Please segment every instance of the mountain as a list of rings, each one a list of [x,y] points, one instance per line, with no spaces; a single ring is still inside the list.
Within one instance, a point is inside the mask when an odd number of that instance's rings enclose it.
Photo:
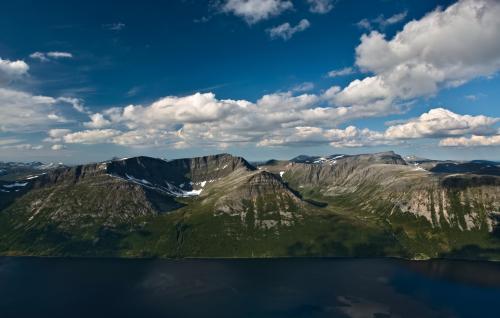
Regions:
[[[0,183],[0,253],[11,255],[154,257],[254,257],[297,256],[390,256],[410,258],[457,257],[480,259],[500,259],[500,178],[495,163],[483,161],[459,162],[404,158],[393,152],[355,155],[300,156],[290,160],[271,160],[253,165],[244,159],[227,154],[171,160],[143,157],[126,158],[75,166],[9,163],[9,167],[27,167],[32,175],[9,169]]]
[[[15,162],[0,162],[0,180],[14,180],[25,177],[27,178],[39,175],[44,173],[45,171],[65,166],[61,163],[51,163],[45,164],[41,162],[31,162],[27,163]]]

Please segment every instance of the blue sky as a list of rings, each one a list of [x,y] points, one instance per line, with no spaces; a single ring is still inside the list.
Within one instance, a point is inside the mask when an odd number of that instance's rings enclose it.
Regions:
[[[147,155],[170,158],[224,152],[242,155],[250,159],[287,158],[300,154],[358,153],[388,150],[434,158],[470,159],[475,158],[500,159],[499,107],[500,31],[500,3],[492,0],[433,1],[259,0],[185,1],[159,1],[121,2],[18,1],[3,4],[0,14],[0,139],[0,160],[36,160],[72,163],[103,160],[116,156]]]

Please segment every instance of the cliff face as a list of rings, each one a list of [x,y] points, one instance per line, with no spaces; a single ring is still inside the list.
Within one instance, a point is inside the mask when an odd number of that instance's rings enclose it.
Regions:
[[[184,188],[199,188],[199,183],[219,179],[226,176],[234,171],[239,169],[250,171],[256,169],[244,159],[240,157],[235,157],[228,154],[216,155],[167,161],[159,159],[146,157],[138,157],[114,161],[106,163],[106,173],[126,178],[129,176],[139,180],[146,180],[151,183],[162,186],[168,183],[174,186],[179,186],[184,184]]]
[[[262,171],[260,172],[255,172],[239,182],[217,200],[214,211],[216,216],[223,214],[239,218],[245,226],[265,229],[269,229],[281,226],[289,226],[302,219],[308,204],[305,202],[294,192],[277,176],[268,172]]]
[[[279,170],[285,180],[294,188],[299,190],[307,189],[328,198],[341,198],[350,202],[350,205],[363,211],[388,217],[403,213],[409,213],[416,216],[425,218],[431,226],[453,228],[463,231],[470,230],[484,230],[493,231],[497,223],[500,206],[500,177],[487,174],[498,169],[490,164],[442,163],[435,163],[425,166],[427,170],[417,163],[409,164],[396,154],[390,152],[370,155],[348,156],[339,155],[325,160],[316,159],[316,163],[287,163],[277,167],[271,166],[263,168],[276,172]],[[462,172],[450,174],[443,172],[445,168],[449,170]],[[436,168],[441,172],[435,173]]]
[[[399,165],[406,165],[406,162],[398,155],[392,152],[385,152],[381,153],[358,155],[354,156],[338,155],[321,161],[315,160],[319,163],[291,163],[283,170],[286,175],[286,179],[302,186],[329,186],[333,184],[338,184],[344,182],[347,178],[358,170],[374,164]]]

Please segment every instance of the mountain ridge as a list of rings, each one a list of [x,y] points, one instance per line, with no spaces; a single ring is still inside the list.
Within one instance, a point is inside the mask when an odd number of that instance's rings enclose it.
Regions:
[[[410,258],[445,257],[464,257],[494,259],[500,256],[500,242],[497,236],[500,205],[500,178],[496,173],[496,166],[490,161],[456,162],[459,171],[436,171],[435,167],[450,166],[450,161],[421,164],[392,152],[351,155],[336,154],[324,157],[301,157],[288,160],[273,160],[252,165],[243,158],[226,154],[168,160],[142,156],[104,161],[85,165],[53,167],[38,174],[16,177],[14,181],[0,181],[0,253],[22,255],[121,256],[193,257],[198,256],[216,257],[325,256],[397,256]]]

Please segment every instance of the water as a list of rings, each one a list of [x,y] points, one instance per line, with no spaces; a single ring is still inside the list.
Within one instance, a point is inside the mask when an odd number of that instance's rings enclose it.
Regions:
[[[253,317],[480,317],[500,317],[500,311],[497,304],[500,299],[500,264],[484,262],[444,261],[414,262],[390,259],[287,259],[265,260],[189,260],[177,261],[155,260],[5,258],[0,258],[0,317]]]

